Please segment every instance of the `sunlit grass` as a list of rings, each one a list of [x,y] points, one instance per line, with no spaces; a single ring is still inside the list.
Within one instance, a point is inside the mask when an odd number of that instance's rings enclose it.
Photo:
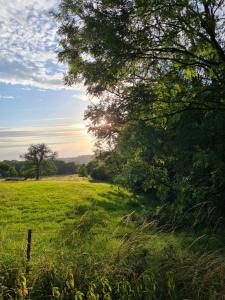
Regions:
[[[64,291],[65,282],[68,272],[72,271],[76,279],[76,290],[69,291],[71,295],[64,299],[73,299],[78,288],[88,294],[94,282],[96,286],[96,293],[102,293],[102,280],[108,279],[112,288],[111,299],[221,299],[224,292],[225,275],[224,244],[223,239],[213,234],[168,230],[163,226],[159,226],[149,213],[154,207],[151,197],[139,198],[125,190],[107,183],[96,183],[83,178],[69,176],[57,178],[48,178],[40,181],[8,182],[0,181],[0,296],[2,285],[13,289],[12,295],[16,295],[15,281],[19,273],[26,271],[26,242],[28,228],[33,230],[31,250],[30,272],[27,276],[31,295],[31,299],[38,299],[51,298],[52,288],[57,286],[63,295],[68,292]]]
[[[39,182],[34,181],[20,182],[0,182],[0,205],[1,209],[0,224],[0,237],[1,241],[0,252],[0,258],[9,257],[13,254],[20,256],[24,255],[28,228],[33,230],[32,251],[32,256],[35,257],[35,261],[45,253],[51,253],[51,257],[55,255],[57,250],[61,251],[59,245],[63,247],[64,252],[71,249],[71,246],[73,237],[70,232],[86,211],[92,212],[91,218],[95,221],[94,228],[96,239],[99,239],[98,235],[108,234],[115,230],[118,222],[123,216],[132,212],[133,208],[128,205],[133,196],[124,190],[120,191],[117,187],[102,183],[92,183],[82,178],[73,178],[69,177],[67,178],[43,180]],[[69,234],[70,244],[68,241],[67,232]]]

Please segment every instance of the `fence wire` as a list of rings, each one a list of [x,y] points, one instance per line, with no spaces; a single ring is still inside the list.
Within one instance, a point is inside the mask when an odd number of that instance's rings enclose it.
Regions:
[[[31,250],[31,255],[37,255],[45,253],[49,253],[56,250],[60,250],[69,240],[74,242],[74,234],[69,234],[65,237],[65,228],[62,227],[57,229],[51,229],[39,228],[31,229],[31,239],[29,243],[28,239],[28,235],[29,229],[20,229],[16,230],[11,228],[5,228],[1,227],[0,230],[0,262],[2,256],[12,256],[16,254],[23,257],[27,250],[28,245],[30,242]]]

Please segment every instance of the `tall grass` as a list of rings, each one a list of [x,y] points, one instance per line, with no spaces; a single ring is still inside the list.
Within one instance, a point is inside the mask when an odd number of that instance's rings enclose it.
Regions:
[[[122,191],[113,191],[111,186],[94,185],[95,192],[91,194],[92,184],[85,183],[89,192],[89,198],[79,202],[67,211],[62,205],[65,221],[59,228],[58,222],[49,230],[42,230],[36,225],[32,247],[30,269],[28,273],[25,251],[13,256],[9,253],[5,253],[4,258],[0,260],[0,299],[31,299],[40,300],[44,299],[109,300],[162,300],[166,299],[215,300],[225,299],[225,267],[224,242],[220,234],[215,233],[216,226],[209,226],[210,230],[202,230],[198,222],[208,211],[197,206],[184,212],[182,221],[181,214],[173,214],[171,208],[164,206],[159,207],[147,204]],[[44,184],[44,191],[55,197],[58,206],[62,193],[57,194],[57,183],[48,185]],[[26,234],[23,241],[15,245],[18,250],[20,246],[25,250],[26,240]],[[11,246],[14,238],[10,236],[12,241],[7,241],[4,236],[1,240],[7,242]],[[22,206],[13,196],[10,201]],[[66,185],[67,188],[74,192],[74,186]],[[63,206],[68,206],[70,202],[65,202]],[[22,230],[16,234],[22,235]],[[65,191],[68,198],[69,191]],[[6,203],[10,199],[5,197]],[[55,220],[48,220],[49,224]],[[32,186],[28,184],[25,189]],[[17,228],[13,225],[11,230]]]
[[[31,272],[26,276],[26,262],[21,260],[20,264],[1,265],[0,278],[0,291],[1,299],[118,299],[124,300],[143,299],[224,299],[225,293],[225,259],[222,250],[203,252],[201,244],[200,251],[196,250],[196,244],[208,242],[202,238],[197,238],[187,247],[182,245],[182,240],[173,233],[165,232],[154,222],[147,220],[141,223],[133,213],[121,218],[111,235],[100,234],[98,226],[102,226],[104,233],[104,226],[109,226],[110,220],[89,209],[77,220],[55,239],[61,238],[59,246],[62,252],[56,250],[57,254],[54,261],[51,255],[43,256],[38,265],[31,265]],[[64,246],[69,244],[71,251],[64,253]]]

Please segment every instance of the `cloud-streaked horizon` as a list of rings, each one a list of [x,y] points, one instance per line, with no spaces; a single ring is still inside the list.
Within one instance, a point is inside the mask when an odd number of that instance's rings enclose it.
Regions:
[[[74,124],[64,125],[64,124],[36,126],[30,127],[0,128],[0,154],[1,160],[6,159],[19,159],[19,156],[25,152],[27,148],[30,144],[46,143],[54,150],[58,152],[59,156],[63,156],[67,157],[72,156],[87,154],[91,154],[93,149],[93,139],[87,134],[87,130],[83,124]],[[6,152],[7,149],[10,152]]]
[[[60,0],[16,0],[12,1],[6,0],[0,0],[0,119],[0,161],[4,159],[18,159],[20,154],[24,152],[30,144],[45,143],[63,156],[73,156],[92,153],[93,142],[83,125],[75,126],[73,124],[83,124],[83,114],[88,104],[88,97],[82,84],[71,87],[65,87],[63,77],[67,66],[59,63],[57,55],[58,49],[57,23],[50,12],[57,9]]]

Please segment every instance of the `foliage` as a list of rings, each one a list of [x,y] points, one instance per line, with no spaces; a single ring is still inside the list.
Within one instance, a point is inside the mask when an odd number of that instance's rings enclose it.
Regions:
[[[108,181],[112,181],[115,176],[117,173],[119,165],[119,162],[117,154],[113,151],[108,151],[96,150],[96,154],[94,159],[87,164],[86,168],[88,175],[90,175],[93,179],[97,180]]]
[[[43,167],[41,171],[41,175],[43,176],[48,175],[72,175],[77,173],[78,171],[78,165],[77,165],[73,162],[64,162],[66,161],[56,159],[54,162],[49,160],[48,162],[43,162]],[[3,177],[7,176],[12,177],[18,176],[16,177],[34,178],[35,176],[35,171],[32,165],[29,161],[23,161],[25,160],[20,161],[12,160],[5,160],[7,161],[0,162],[0,166],[7,164],[7,166],[0,168],[2,170],[6,168],[8,171],[8,167],[9,165],[11,171],[9,173],[1,172],[5,174],[6,175],[0,175]]]
[[[73,162],[66,162],[62,160],[55,160],[55,164],[57,169],[57,175],[69,175],[76,174],[78,171],[78,165],[77,165]]]
[[[87,177],[88,175],[87,171],[86,166],[87,165],[84,164],[80,165],[80,166],[78,170],[78,175],[81,177]]]
[[[28,177],[35,177],[37,181],[39,179],[41,175],[52,175],[56,173],[56,169],[55,165],[53,161],[57,154],[57,153],[52,151],[47,145],[43,144],[39,144],[35,145],[32,145],[28,148],[27,153],[21,156],[26,160],[24,167],[23,174]]]
[[[51,159],[52,160],[47,159],[49,160],[44,160],[42,163],[40,174],[42,176],[48,176],[55,175],[57,172],[57,167],[55,163],[56,162]]]
[[[8,162],[4,161],[2,162],[0,162],[0,177],[6,178],[4,177],[10,177],[17,176],[17,172],[14,166],[10,165]]]
[[[114,152],[120,162],[115,179],[133,191],[150,193],[154,190],[160,201],[175,202],[177,211],[190,208],[197,203],[211,203],[211,209],[216,210],[217,218],[225,216],[224,202],[225,184],[224,178],[225,164],[225,142],[224,138],[225,126],[225,90],[224,13],[225,9],[224,1],[194,1],[190,0],[184,1],[173,0],[165,2],[161,0],[139,1],[116,1],[62,0],[57,18],[60,24],[59,33],[61,37],[59,58],[68,63],[69,69],[65,81],[69,86],[83,79],[90,93],[101,98],[98,103],[91,104],[86,112],[85,117],[89,122],[89,130],[104,144],[108,143],[110,151]]]

